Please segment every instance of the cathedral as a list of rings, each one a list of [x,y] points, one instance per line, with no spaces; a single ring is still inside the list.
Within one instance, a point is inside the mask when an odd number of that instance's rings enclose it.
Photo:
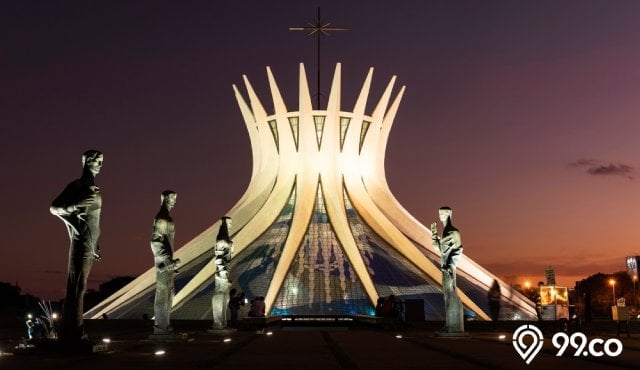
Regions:
[[[336,66],[325,111],[313,108],[304,65],[300,64],[298,109],[288,110],[270,68],[267,72],[274,112],[267,112],[248,79],[244,77],[246,96],[234,85],[235,95],[251,141],[253,164],[251,180],[243,196],[227,214],[234,221],[231,232],[234,248],[229,270],[231,284],[250,298],[264,296],[267,315],[373,315],[378,298],[392,295],[407,300],[423,300],[425,320],[444,320],[444,304],[441,285],[440,254],[432,245],[430,228],[420,223],[393,197],[386,180],[384,163],[387,140],[404,92],[404,86],[394,93],[395,76],[391,79],[372,112],[365,112],[374,69],[369,70],[352,110],[344,109],[341,99],[341,64]],[[216,265],[213,260],[213,248],[220,223],[217,222],[177,250],[174,255],[181,260],[180,272],[175,279],[176,294],[173,302],[172,319],[211,319],[211,299]],[[490,320],[487,293],[494,280],[498,280],[502,288],[501,320],[536,320],[534,304],[463,254],[457,267],[457,288],[466,316],[481,320]],[[140,318],[144,313],[152,317],[155,288],[155,268],[151,268],[132,282],[87,312],[84,318]]]

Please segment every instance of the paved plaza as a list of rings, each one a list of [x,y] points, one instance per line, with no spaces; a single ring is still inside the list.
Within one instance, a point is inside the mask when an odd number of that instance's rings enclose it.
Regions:
[[[622,354],[615,358],[586,356],[574,357],[570,347],[564,357],[556,357],[557,350],[550,344],[554,328],[544,328],[545,338],[543,350],[527,366],[514,349],[511,342],[512,332],[517,323],[510,323],[501,331],[493,332],[484,322],[468,326],[469,338],[437,338],[434,333],[438,323],[414,325],[404,330],[358,326],[291,327],[273,326],[261,333],[251,330],[238,330],[225,335],[216,335],[206,332],[206,322],[176,323],[176,330],[187,334],[186,339],[164,343],[148,340],[148,332],[136,321],[128,322],[97,320],[87,325],[87,331],[95,341],[108,337],[112,340],[105,352],[90,354],[70,354],[50,353],[8,354],[19,341],[3,336],[1,343],[0,369],[75,369],[92,370],[151,369],[155,370],[222,369],[437,369],[445,368],[460,369],[604,369],[640,367],[640,332],[632,326],[631,337],[621,336],[624,347]],[[590,338],[612,338],[616,332],[587,332]],[[154,354],[160,350],[166,351],[162,356]],[[601,327],[610,328],[612,324],[605,324]]]

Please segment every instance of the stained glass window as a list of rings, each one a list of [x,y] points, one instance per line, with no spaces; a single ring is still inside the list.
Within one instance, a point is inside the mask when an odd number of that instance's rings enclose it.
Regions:
[[[292,134],[294,138],[296,149],[298,148],[299,125],[299,118],[296,116],[288,118],[292,133]]]
[[[318,146],[320,148],[322,140],[324,126],[325,120],[325,116],[313,116],[316,129],[316,131]]]
[[[348,260],[347,256],[330,225],[321,189],[319,186],[317,196],[312,217],[307,232],[292,264],[272,310],[271,315],[339,315],[365,313],[371,313],[373,308]]]

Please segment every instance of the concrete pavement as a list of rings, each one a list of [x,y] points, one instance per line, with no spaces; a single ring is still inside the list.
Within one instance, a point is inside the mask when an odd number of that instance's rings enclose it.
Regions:
[[[553,369],[568,368],[591,369],[640,368],[640,335],[633,331],[630,338],[620,337],[624,347],[622,354],[617,357],[574,356],[570,346],[563,357],[556,357],[557,350],[552,346],[551,339],[553,328],[545,330],[544,348],[528,366],[513,349],[511,341],[513,322],[502,332],[488,331],[486,325],[467,325],[469,337],[455,339],[434,337],[434,329],[440,323],[414,325],[408,329],[400,331],[358,326],[344,327],[272,327],[268,329],[272,334],[258,334],[253,331],[236,331],[222,336],[206,333],[207,323],[174,323],[177,331],[188,333],[188,340],[165,343],[149,341],[147,325],[104,320],[88,324],[87,330],[94,341],[108,336],[112,341],[107,352],[92,354],[37,353],[21,355],[7,353],[18,341],[7,338],[0,340],[0,369],[66,369],[101,370],[148,369],[152,370],[223,369],[420,369],[428,368],[437,369]],[[589,337],[611,338],[612,334],[592,332]],[[165,350],[165,355],[154,355],[157,350]]]

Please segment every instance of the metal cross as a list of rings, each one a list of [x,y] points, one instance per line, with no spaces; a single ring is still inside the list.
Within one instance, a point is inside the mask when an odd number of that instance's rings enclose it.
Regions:
[[[317,13],[317,18],[315,19],[306,26],[300,27],[289,27],[289,30],[294,31],[309,31],[308,35],[317,39],[317,109],[320,109],[320,101],[321,97],[320,86],[320,57],[321,53],[320,52],[321,38],[329,35],[329,31],[347,31],[350,29],[346,28],[330,27],[331,23],[326,23],[322,20],[320,8],[318,6]]]

